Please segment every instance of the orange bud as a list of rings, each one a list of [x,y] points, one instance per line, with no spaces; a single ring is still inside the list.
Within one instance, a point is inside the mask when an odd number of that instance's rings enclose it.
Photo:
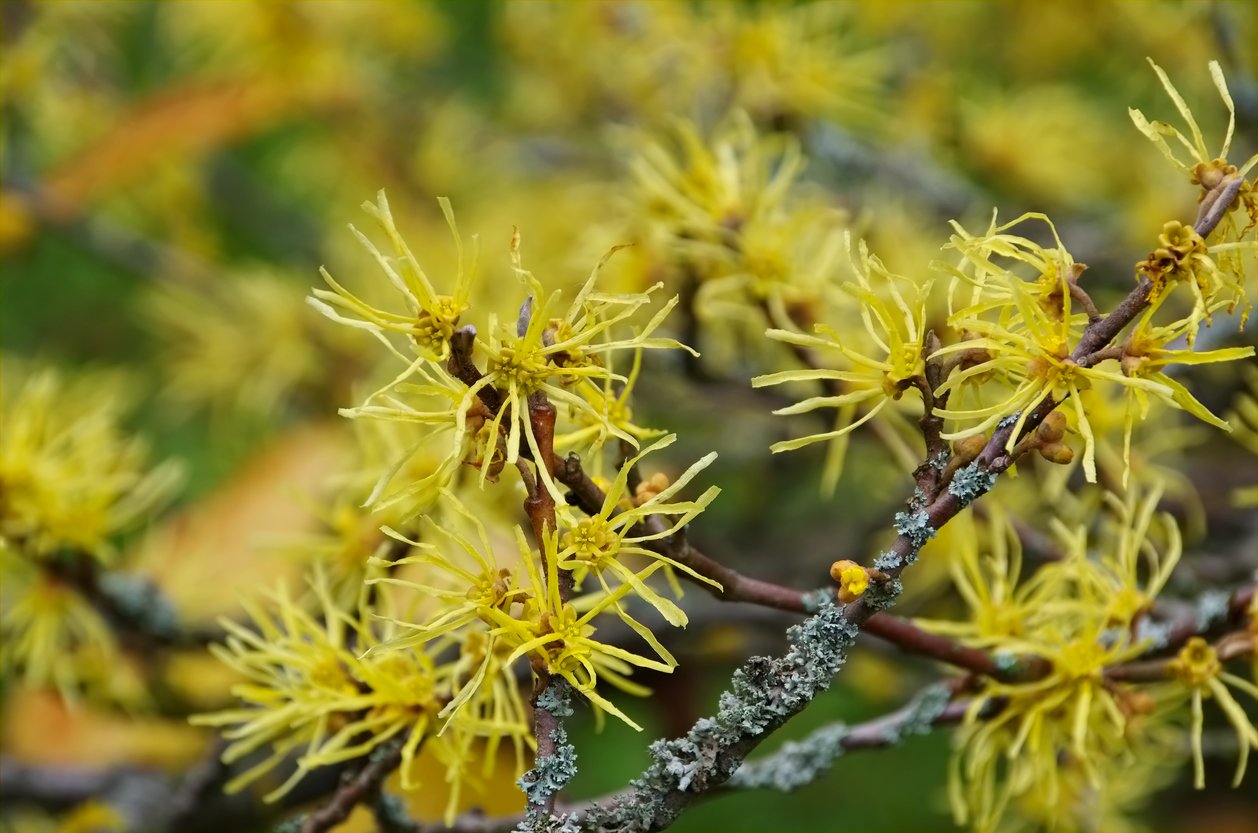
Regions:
[[[840,602],[845,603],[853,601],[862,595],[868,587],[870,579],[868,571],[862,566],[851,560],[836,561],[831,567],[830,572],[833,579],[841,585],[836,596]]]

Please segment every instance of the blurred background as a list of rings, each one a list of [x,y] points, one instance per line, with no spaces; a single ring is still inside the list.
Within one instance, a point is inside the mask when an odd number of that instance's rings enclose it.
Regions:
[[[358,205],[386,188],[401,231],[431,274],[450,272],[455,252],[435,197],[449,196],[464,237],[480,236],[482,305],[495,305],[509,276],[508,241],[519,226],[527,265],[544,280],[576,284],[611,245],[637,243],[608,267],[609,284],[635,290],[664,279],[669,294],[685,291],[650,241],[651,195],[633,165],[685,120],[705,136],[737,111],[758,129],[792,135],[806,158],[799,198],[864,238],[894,271],[923,275],[956,218],[971,228],[1031,210],[1050,214],[1102,302],[1120,296],[1165,219],[1193,217],[1195,196],[1129,122],[1127,107],[1173,116],[1146,56],[1172,76],[1209,136],[1221,136],[1226,117],[1205,65],[1220,60],[1237,106],[1236,160],[1253,154],[1258,121],[1255,6],[1244,2],[852,3],[248,2],[2,2],[3,189],[0,193],[0,334],[7,408],[16,373],[51,364],[72,378],[108,375],[126,390],[126,425],[147,441],[150,459],[179,461],[184,484],[166,510],[116,542],[127,570],[154,580],[191,624],[240,614],[239,599],[300,572],[313,556],[297,543],[322,536],[318,558],[354,557],[322,505],[354,459],[354,431],[336,416],[376,378],[374,343],[321,318],[303,302],[323,266],[348,281],[370,281],[375,269],[345,226],[364,220]],[[906,494],[908,479],[874,440],[857,436],[835,498],[819,496],[820,454],[771,459],[767,447],[786,430],[746,380],[782,359],[715,330],[698,333],[706,359],[698,368],[647,364],[635,404],[644,422],[680,433],[670,453],[679,466],[715,447],[722,455],[709,474],[725,490],[693,534],[705,549],[746,571],[798,586],[822,586],[830,560],[804,557],[816,549],[860,559],[876,551],[878,532]],[[70,704],[4,675],[0,755],[29,765],[179,771],[202,759],[211,738],[180,715],[226,704],[230,676],[200,650],[134,654],[150,693],[128,702]],[[838,763],[831,776],[794,794],[752,793],[705,803],[685,816],[675,830],[952,830],[944,789],[950,738],[943,732]],[[692,625],[670,643],[683,665],[670,679],[650,679],[655,695],[623,706],[647,731],[641,736],[621,725],[575,727],[581,770],[570,792],[581,797],[620,787],[647,762],[646,739],[676,734],[709,710],[742,657],[781,648],[786,617],[722,605],[691,592]],[[1225,575],[1231,555],[1253,545],[1253,519],[1229,508],[1228,489],[1254,481],[1255,465],[1224,438],[1208,438],[1187,462],[1182,514],[1195,528],[1190,548]],[[938,672],[870,644],[851,660],[838,685],[772,742],[776,744],[831,719],[858,720],[893,708]],[[1228,791],[1225,761],[1204,794],[1182,777],[1132,814],[1132,825],[1155,830],[1258,830],[1255,791]],[[910,613],[940,600],[945,570],[908,582]],[[65,821],[24,808],[0,821],[4,830],[66,830]],[[1236,382],[1201,385],[1205,403],[1224,412]],[[432,819],[444,802],[437,777],[415,807]],[[876,805],[864,799],[893,781],[912,788]],[[515,807],[514,786],[503,784],[490,810]]]

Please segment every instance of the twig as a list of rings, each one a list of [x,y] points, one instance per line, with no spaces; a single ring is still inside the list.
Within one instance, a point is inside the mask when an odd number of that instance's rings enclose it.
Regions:
[[[748,603],[763,607],[802,614],[816,612],[816,593],[803,591],[747,576],[700,551],[682,536],[651,541],[648,545],[720,584],[719,589],[705,582],[697,581],[683,572],[682,576],[723,601]],[[908,620],[886,613],[877,613],[867,622],[866,631],[891,643],[907,653],[924,656],[976,673],[1008,681],[1039,672],[1045,661],[1037,657],[1029,657],[1011,662],[1001,662],[987,652],[963,646],[950,638],[924,631]],[[576,455],[556,463],[556,478],[570,488],[582,508],[594,514],[602,507],[604,496],[599,486],[586,476]]]
[[[94,557],[87,553],[71,552],[58,559],[39,562],[50,577],[71,587],[80,594],[118,629],[138,642],[143,649],[203,647],[222,639],[223,633],[216,627],[187,628],[181,624],[176,608],[155,583],[144,577],[104,571]]]
[[[770,788],[789,792],[813,782],[828,772],[835,760],[846,752],[895,746],[912,736],[928,734],[934,728],[959,724],[973,708],[972,701],[952,699],[960,687],[938,684],[923,690],[902,708],[877,718],[850,727],[840,722],[830,723],[812,732],[802,740],[787,743],[778,751],[757,760],[747,762],[733,774],[723,789],[745,789]],[[1003,709],[1003,701],[993,698],[984,702],[975,715],[977,719],[990,719]]]
[[[330,799],[322,808],[307,815],[302,823],[301,833],[323,833],[332,829],[347,819],[357,805],[374,800],[386,779],[401,763],[401,740],[393,740],[377,748],[358,772],[346,778]]]
[[[216,739],[201,760],[188,771],[171,799],[171,810],[168,825],[169,829],[178,830],[186,829],[188,824],[197,813],[206,797],[212,794],[214,788],[220,786],[227,778],[229,767],[221,760],[221,756],[228,746],[228,742],[220,737]]]
[[[1113,683],[1149,683],[1175,679],[1174,658],[1138,660],[1106,668],[1104,674],[1105,681]],[[1215,642],[1214,647],[1221,661],[1226,662],[1236,658],[1252,654],[1254,650],[1254,639],[1247,630],[1228,633]]]

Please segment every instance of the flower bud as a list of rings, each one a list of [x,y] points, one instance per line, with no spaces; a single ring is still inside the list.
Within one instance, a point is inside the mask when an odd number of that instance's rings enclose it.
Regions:
[[[1059,411],[1053,411],[1046,417],[1037,430],[1037,436],[1047,444],[1059,442],[1064,435],[1067,420],[1065,415]]]
[[[982,434],[976,434],[956,440],[952,444],[953,453],[960,463],[968,463],[976,458],[987,444],[987,437]]]
[[[1073,451],[1067,446],[1059,442],[1042,444],[1038,449],[1040,455],[1047,461],[1058,464],[1069,464],[1073,459]]]

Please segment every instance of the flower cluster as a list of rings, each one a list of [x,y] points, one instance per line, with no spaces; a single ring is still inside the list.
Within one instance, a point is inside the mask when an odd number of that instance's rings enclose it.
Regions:
[[[529,398],[541,394],[566,407],[578,422],[579,430],[592,446],[614,436],[634,445],[646,432],[626,420],[623,402],[609,392],[611,384],[629,381],[609,367],[618,352],[684,347],[674,339],[652,336],[677,301],[671,299],[629,337],[611,336],[651,300],[650,292],[622,295],[604,293],[595,289],[599,273],[614,249],[598,263],[564,310],[559,309],[559,293],[546,293],[538,280],[521,266],[519,233],[512,238],[512,268],[527,293],[517,321],[505,326],[491,313],[484,337],[473,327],[462,328],[468,338],[458,355],[452,355],[455,331],[468,309],[476,258],[468,263],[448,202],[441,201],[459,252],[457,274],[450,294],[438,293],[397,230],[384,193],[366,207],[392,242],[394,257],[386,257],[362,233],[355,231],[405,301],[407,312],[391,312],[370,305],[323,272],[332,290],[315,289],[312,305],[334,320],[372,332],[406,367],[357,407],[342,412],[347,416],[417,423],[426,427],[425,443],[443,435],[448,449],[433,473],[407,486],[403,501],[432,496],[451,481],[460,463],[478,468],[482,484],[522,457],[540,454],[529,416]],[[562,500],[545,466],[541,472],[549,490]],[[392,468],[372,496],[373,504],[384,482],[397,473]],[[390,339],[390,333],[405,336],[405,345]],[[484,371],[477,369],[474,361],[483,355]]]
[[[1164,646],[1166,626],[1156,618],[1155,608],[1182,553],[1176,519],[1157,510],[1163,489],[1156,484],[1143,492],[1132,490],[1124,500],[1111,494],[1097,530],[1056,523],[1063,556],[1024,577],[1019,540],[1007,527],[992,528],[982,557],[978,548],[962,548],[952,566],[955,586],[970,613],[964,621],[917,620],[922,626],[1011,658],[1034,656],[1045,666],[1037,671],[1017,670],[1007,680],[983,679],[956,746],[951,775],[952,805],[958,821],[982,830],[996,830],[1010,805],[1017,802],[1026,815],[1028,798],[1044,812],[1080,813],[1087,804],[1074,801],[1082,788],[1103,795],[1126,777],[1113,762],[1134,760],[1148,748],[1172,749],[1169,731],[1186,700],[1194,703],[1193,741],[1201,785],[1201,705],[1203,697],[1214,697],[1235,729],[1241,748],[1238,783],[1255,729],[1225,686],[1254,695],[1253,684],[1223,670],[1218,651],[1200,639],[1190,640],[1168,667],[1168,683],[1156,678],[1146,685],[1122,683],[1110,677],[1110,669]],[[996,714],[980,718],[991,707]]]
[[[821,311],[832,271],[839,262],[843,214],[797,183],[804,164],[798,141],[789,135],[759,132],[746,112],[737,111],[705,141],[695,126],[682,122],[667,137],[643,140],[630,166],[634,181],[632,212],[640,221],[635,233],[645,242],[646,272],[663,275],[689,300],[685,313],[700,322],[710,362],[724,365],[750,359],[745,341],[762,330],[767,320],[785,327],[798,320],[812,322]]]
[[[1132,92],[1121,69],[1167,49],[1200,65],[1255,13],[1165,0],[1089,5],[1027,3],[1002,16],[979,4],[837,3],[280,3],[22,4],[0,62],[16,168],[0,187],[0,259],[21,274],[1,311],[6,349],[137,366],[126,378],[5,366],[0,421],[0,702],[6,831],[232,826],[230,816],[316,833],[372,817],[380,830],[658,831],[697,801],[748,788],[789,791],[821,778],[840,756],[947,731],[953,748],[946,790],[955,819],[980,833],[1063,828],[1134,832],[1158,789],[1244,779],[1258,738],[1258,610],[1248,525],[1227,504],[1258,505],[1258,485],[1232,469],[1258,452],[1258,370],[1247,320],[1258,297],[1258,158],[1247,144],[1253,107],[1214,62],[1202,76],[1206,114],[1154,63],[1134,133],[1110,106]],[[647,769],[605,799],[577,799],[577,752],[590,725],[623,733],[661,723],[675,739],[649,743]],[[874,700],[939,667],[907,703],[865,722],[835,722],[769,753],[850,657],[862,660],[836,684]],[[939,802],[847,801],[847,822],[926,827]],[[195,464],[186,504],[160,515],[175,479],[128,427],[158,430],[158,446]],[[706,717],[681,725],[730,651],[751,647]],[[870,637],[927,663],[867,662],[851,650]],[[846,793],[889,793],[874,775],[847,770]],[[280,588],[237,605],[233,589],[272,581]],[[327,233],[368,193],[349,234]],[[1183,827],[1214,797],[1205,795],[1175,812]],[[604,745],[580,752],[583,771],[605,764]],[[212,734],[219,763],[192,764]],[[717,447],[733,482],[715,487]]]
[[[702,459],[664,489],[625,506],[627,477],[642,455],[627,462],[608,489],[600,512],[581,517],[571,506],[560,507],[560,526],[532,548],[517,527],[514,566],[496,556],[484,524],[452,495],[446,494],[453,517],[441,526],[429,520],[421,528],[432,540],[410,540],[389,529],[389,534],[413,547],[412,554],[393,562],[394,566],[424,565],[423,578],[379,577],[369,582],[406,588],[441,603],[406,619],[390,618],[402,635],[379,646],[382,652],[452,639],[463,646],[480,645],[481,664],[442,712],[442,717],[452,716],[500,674],[511,675],[515,660],[526,656],[533,669],[564,678],[594,705],[638,727],[596,688],[600,678],[632,694],[646,691],[627,679],[634,666],[670,673],[677,663],[653,632],[626,608],[625,598],[632,593],[657,610],[670,625],[685,626],[686,613],[646,582],[660,569],[678,569],[701,581],[715,584],[687,566],[646,546],[672,535],[705,508],[719,491],[713,486],[695,501],[670,501],[715,455]],[[645,641],[657,658],[641,656],[594,638],[599,614],[614,615]],[[560,571],[569,573],[575,585],[570,599],[559,591]],[[454,519],[473,534],[471,539],[452,529]],[[649,447],[643,454],[672,443],[671,435]],[[630,566],[633,558],[646,558],[646,566]]]
[[[1192,228],[1168,221],[1159,240],[1160,246],[1136,268],[1151,282],[1150,299],[1156,305],[1174,283],[1189,282],[1195,299],[1190,318],[1194,331],[1199,320],[1209,320],[1217,296],[1225,293],[1229,312],[1239,304],[1243,307],[1242,325],[1252,307],[1241,281],[1244,269],[1240,256],[1245,249],[1254,250],[1258,265],[1258,244],[1243,237],[1258,224],[1258,192],[1246,178],[1258,163],[1258,153],[1237,166],[1228,160],[1236,123],[1235,105],[1217,60],[1209,63],[1212,80],[1228,112],[1228,126],[1217,156],[1210,153],[1194,114],[1160,66],[1149,61],[1188,129],[1188,136],[1165,121],[1151,121],[1135,107],[1129,111],[1135,125],[1173,165],[1188,175],[1192,184],[1200,187],[1201,216],[1218,207],[1213,204],[1232,186],[1225,215],[1209,245]],[[1230,210],[1243,205],[1248,221],[1241,227]],[[1187,161],[1178,154],[1187,151]]]
[[[531,740],[518,696],[494,705],[465,709],[456,719],[438,722],[438,716],[459,687],[463,666],[443,657],[440,644],[425,650],[372,651],[389,633],[377,631],[360,595],[359,606],[348,612],[336,604],[321,573],[316,573],[310,585],[319,603],[312,615],[282,590],[274,597],[274,614],[250,606],[252,629],[226,619],[227,644],[213,647],[216,655],[245,679],[232,689],[242,706],[192,718],[196,724],[224,727],[224,737],[231,742],[223,754],[224,763],[236,762],[267,746],[269,754],[234,777],[226,789],[234,792],[260,779],[293,757],[297,766],[266,797],[271,801],[287,793],[311,770],[360,757],[391,741],[400,744],[402,785],[415,789],[414,764],[421,749],[431,752],[444,767],[450,787],[446,818],[455,812],[473,745],[511,737],[520,751]],[[485,767],[492,768],[496,756],[486,752]]]
[[[798,413],[831,406],[838,411],[834,429],[775,444],[774,451],[796,449],[821,440],[833,441],[825,481],[831,489],[838,476],[849,430],[871,419],[911,387],[923,391],[926,415],[943,420],[942,439],[956,441],[984,435],[1008,417],[1014,419],[1007,446],[1011,452],[1026,422],[1044,403],[1065,403],[1072,431],[1082,438],[1081,465],[1088,480],[1096,483],[1098,447],[1104,442],[1122,446],[1122,479],[1129,477],[1133,430],[1148,417],[1152,402],[1179,409],[1216,428],[1231,430],[1167,371],[1174,366],[1233,361],[1255,355],[1252,346],[1193,351],[1195,335],[1220,309],[1230,311],[1245,298],[1240,251],[1258,246],[1249,233],[1258,222],[1239,227],[1233,216],[1241,206],[1252,213],[1246,176],[1258,157],[1237,168],[1223,158],[1207,161],[1199,129],[1176,92],[1161,75],[1168,91],[1186,117],[1195,139],[1191,142],[1166,125],[1152,126],[1133,110],[1138,126],[1166,150],[1162,134],[1168,133],[1202,157],[1190,171],[1203,189],[1202,218],[1215,212],[1209,243],[1192,227],[1176,221],[1165,224],[1154,251],[1137,269],[1148,285],[1147,306],[1123,343],[1082,355],[1077,348],[1086,329],[1102,317],[1081,282],[1087,266],[1075,260],[1047,215],[1032,212],[1002,224],[994,217],[985,231],[976,234],[954,221],[948,248],[958,255],[956,264],[936,264],[948,280],[946,321],[926,332],[939,311],[928,305],[930,283],[893,276],[861,247],[849,303],[831,314],[837,323],[818,327],[819,337],[771,328],[769,337],[792,345],[816,366],[757,377],[757,386],[819,380],[827,385],[826,395],[814,396],[777,412]],[[1090,413],[1111,408],[1112,391],[1121,391],[1120,433],[1097,436]],[[1191,285],[1194,302],[1185,314],[1165,320],[1175,285]],[[1212,70],[1230,113],[1232,104],[1216,65]],[[835,349],[840,357],[834,366],[815,365]],[[1068,463],[1075,455],[1064,450],[1048,458]],[[1230,186],[1231,205],[1212,206]],[[1039,222],[1053,244],[1039,242]],[[864,330],[845,323],[859,318]],[[1231,128],[1221,151],[1227,154]]]
[[[361,431],[364,462],[381,472],[370,487],[353,477],[323,514],[325,531],[301,544],[330,563],[312,582],[316,605],[312,611],[283,593],[273,600],[274,614],[253,610],[256,631],[225,622],[231,636],[217,654],[249,679],[235,690],[243,707],[201,716],[198,723],[227,727],[229,763],[268,745],[271,755],[239,776],[231,786],[241,787],[292,758],[297,766],[267,798],[279,798],[315,767],[351,760],[393,741],[401,744],[404,787],[411,788],[415,756],[423,747],[446,767],[452,813],[474,747],[483,751],[489,768],[502,742],[514,746],[520,771],[525,747],[534,743],[521,690],[529,670],[540,680],[562,679],[597,709],[639,728],[607,695],[608,685],[638,695],[648,691],[629,677],[637,667],[668,674],[678,663],[630,602],[636,596],[676,627],[688,623],[680,607],[653,586],[659,573],[679,596],[676,572],[718,586],[669,553],[667,542],[710,504],[719,491],[713,486],[691,501],[679,495],[717,455],[707,455],[670,482],[658,473],[640,488],[629,486],[646,454],[666,448],[675,438],[634,424],[628,401],[646,350],[683,346],[656,333],[677,299],[642,317],[652,293],[610,294],[596,286],[608,253],[565,305],[521,264],[519,234],[511,240],[511,269],[525,294],[518,317],[505,327],[491,311],[482,331],[466,322],[476,313],[473,258],[467,260],[447,202],[441,201],[459,252],[457,276],[448,295],[438,290],[398,232],[384,194],[366,207],[390,241],[390,256],[357,234],[406,304],[403,312],[373,306],[324,272],[329,288],[315,290],[313,306],[334,320],[371,333],[403,364],[401,371],[344,414],[381,429]],[[556,447],[581,455],[597,470],[605,444],[631,450],[650,437],[656,441],[620,462],[597,507],[580,513],[555,480]],[[527,508],[550,502],[554,515],[535,518],[531,543],[495,494],[517,502],[523,485]],[[600,636],[600,625],[611,616],[629,628],[649,649],[638,654]],[[510,548],[492,538],[485,520],[499,515],[514,531]],[[628,376],[616,371],[617,356],[633,357]],[[539,429],[538,410],[556,422]],[[367,495],[362,509],[346,502]]]
[[[105,616],[90,599],[85,579],[118,562],[118,538],[134,530],[169,498],[181,476],[173,461],[149,469],[146,444],[126,434],[120,424],[126,409],[119,378],[91,375],[69,380],[54,371],[5,363],[6,403],[0,418],[0,561],[5,579],[0,590],[0,632],[4,636],[3,664],[32,688],[52,687],[72,701],[89,692],[134,705],[146,699]]]

